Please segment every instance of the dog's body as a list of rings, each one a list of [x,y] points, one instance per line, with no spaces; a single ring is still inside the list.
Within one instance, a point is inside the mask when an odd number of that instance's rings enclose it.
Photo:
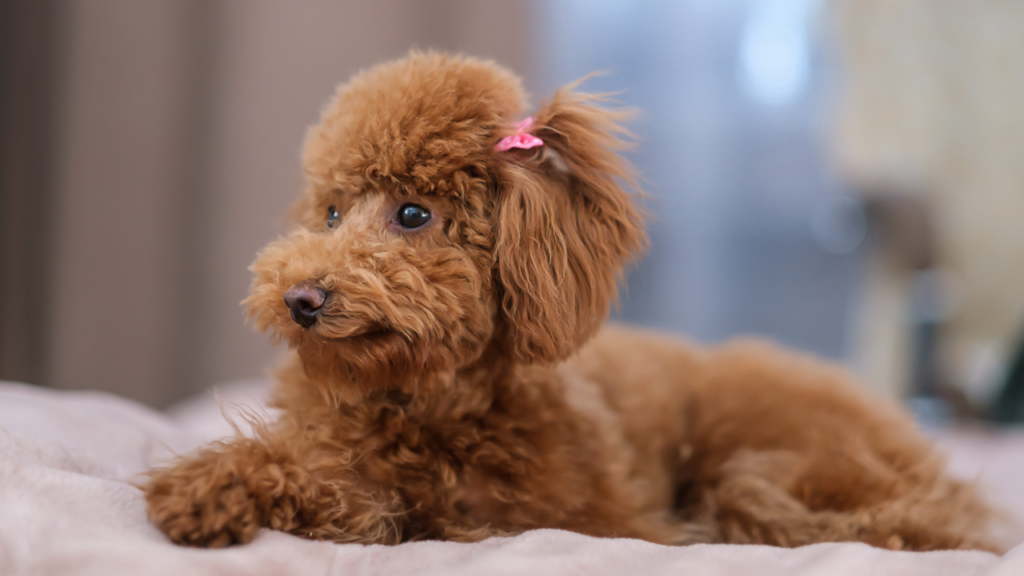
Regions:
[[[274,401],[286,415],[253,437],[223,442],[155,473],[146,487],[150,518],[176,543],[216,546],[249,541],[261,526],[338,542],[394,543],[427,538],[469,541],[545,527],[671,543],[753,542],[792,546],[824,541],[862,541],[879,546],[921,550],[985,546],[986,511],[967,487],[943,476],[942,464],[905,415],[867,400],[839,369],[754,341],[708,350],[667,336],[618,328],[598,329],[615,297],[615,279],[645,242],[640,216],[619,183],[630,174],[615,152],[619,115],[593,106],[594,98],[562,90],[536,114],[536,126],[518,137],[510,129],[523,99],[517,78],[492,64],[463,58],[416,54],[363,74],[342,90],[306,143],[305,164],[309,185],[295,213],[302,228],[260,253],[249,307],[258,327],[272,330],[294,349],[281,371]]]

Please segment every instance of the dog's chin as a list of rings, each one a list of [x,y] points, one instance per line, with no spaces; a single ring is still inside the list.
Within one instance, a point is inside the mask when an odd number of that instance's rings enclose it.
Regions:
[[[358,390],[363,395],[390,390],[425,390],[434,384],[437,376],[450,373],[464,363],[467,357],[475,355],[465,343],[454,346],[450,343],[407,334],[379,322],[368,322],[357,327],[346,326],[343,331],[339,325],[312,326],[291,342],[299,356],[307,375],[329,396],[356,398],[350,394]]]
[[[321,319],[307,328],[300,326],[284,313],[278,318],[279,324],[272,331],[274,341],[286,341],[291,347],[300,351],[304,349],[327,351],[334,349],[343,349],[350,352],[360,349],[373,349],[390,342],[394,345],[405,339],[399,332],[380,322],[372,321],[360,321],[347,317],[335,316]]]
[[[379,378],[393,379],[400,376],[393,368],[410,364],[409,360],[417,356],[415,341],[381,322],[369,321],[358,321],[348,318],[333,317],[324,319],[300,332],[293,332],[289,340],[302,358],[308,372],[315,372],[330,380],[354,380],[360,384],[380,384]]]
[[[306,330],[307,335],[325,342],[346,343],[368,342],[392,335],[398,336],[397,332],[382,322],[358,320],[346,317],[324,318]]]

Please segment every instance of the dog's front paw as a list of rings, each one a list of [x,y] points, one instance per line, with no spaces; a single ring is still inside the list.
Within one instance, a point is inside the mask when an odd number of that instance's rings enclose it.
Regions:
[[[207,547],[222,547],[238,543],[246,543],[252,540],[262,524],[256,502],[243,479],[231,473],[209,475],[210,470],[203,470],[193,462],[186,462],[176,467],[155,473],[144,488],[148,506],[147,514],[150,520],[175,543],[192,546]]]
[[[274,458],[255,442],[249,442],[244,445],[233,445],[230,450],[208,450],[166,469],[153,471],[144,489],[150,520],[175,543],[203,547],[221,547],[250,542],[262,526],[290,532],[302,527],[302,505],[309,495],[309,477],[301,468],[283,458]]]

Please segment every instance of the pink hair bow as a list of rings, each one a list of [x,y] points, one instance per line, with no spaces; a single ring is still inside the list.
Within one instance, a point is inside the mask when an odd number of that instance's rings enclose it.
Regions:
[[[515,125],[516,133],[512,135],[504,137],[496,144],[495,149],[499,152],[506,151],[513,148],[528,149],[545,144],[540,138],[526,132],[533,124],[533,117],[528,117]]]

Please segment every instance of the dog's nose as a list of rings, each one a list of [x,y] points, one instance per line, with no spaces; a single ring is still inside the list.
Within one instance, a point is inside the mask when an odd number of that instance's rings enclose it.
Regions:
[[[287,290],[284,296],[284,300],[290,311],[291,318],[306,329],[316,323],[328,294],[325,290],[312,284],[304,282],[296,285]]]

